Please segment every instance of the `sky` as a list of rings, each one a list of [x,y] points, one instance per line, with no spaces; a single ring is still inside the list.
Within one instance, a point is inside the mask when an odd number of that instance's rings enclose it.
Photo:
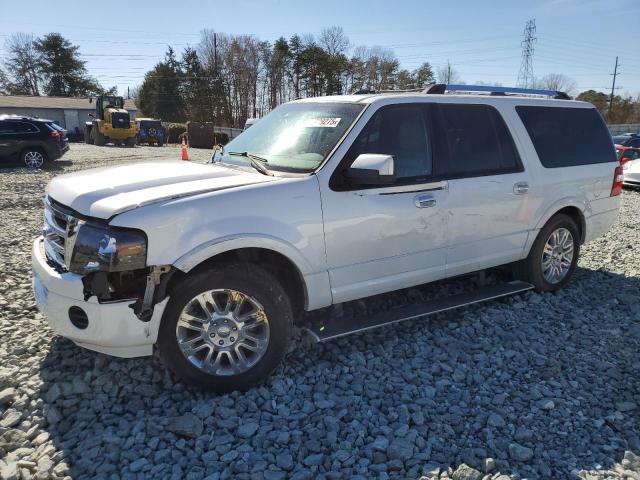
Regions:
[[[0,0],[0,63],[5,57],[4,42],[11,33],[24,32],[39,36],[56,30],[79,46],[90,75],[95,76],[105,88],[116,84],[121,95],[141,83],[145,72],[161,60],[169,44],[179,53],[187,46],[197,46],[201,31],[205,28],[228,34],[252,34],[263,40],[273,41],[281,36],[289,37],[295,33],[319,35],[323,28],[335,25],[342,27],[353,45],[381,46],[393,49],[403,68],[411,70],[427,60],[436,69],[450,62],[465,83],[481,82],[511,86],[516,84],[521,62],[523,33],[527,20],[535,19],[537,40],[534,46],[533,68],[536,78],[551,73],[563,73],[578,83],[577,93],[589,88],[610,93],[616,55],[620,63],[616,94],[640,95],[640,38],[638,23],[640,16],[640,0],[498,0],[445,2],[428,0],[371,0],[367,1],[327,0],[312,2],[301,0],[228,0],[223,2],[199,0],[110,1],[96,4],[84,1],[66,0],[53,9],[51,0],[30,0],[28,10],[20,1]]]

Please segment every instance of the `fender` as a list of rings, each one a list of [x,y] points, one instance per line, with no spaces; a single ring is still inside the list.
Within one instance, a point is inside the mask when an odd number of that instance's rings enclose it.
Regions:
[[[222,237],[200,245],[194,248],[180,257],[174,262],[173,266],[186,273],[201,263],[219,254],[229,251],[244,248],[261,248],[274,251],[281,254],[291,260],[301,274],[305,285],[303,285],[307,297],[305,303],[306,309],[311,310],[331,305],[332,299],[328,271],[314,272],[306,259],[296,247],[289,243],[278,238],[261,234],[242,234]]]
[[[591,216],[592,212],[590,203],[586,197],[579,198],[579,197],[572,196],[570,197],[565,197],[555,202],[548,207],[534,228],[529,234],[525,247],[524,253],[525,257],[528,256],[530,250],[539,232],[549,220],[554,215],[560,210],[567,207],[575,207],[581,212],[583,219],[583,223],[582,227],[585,228],[586,224],[583,218]],[[583,236],[586,236],[586,232],[583,232]]]
[[[296,266],[303,276],[314,273],[310,265],[298,249],[289,243],[278,238],[262,234],[239,234],[218,238],[200,245],[192,249],[177,259],[172,265],[186,273],[202,262],[218,254],[233,250],[244,248],[261,248],[275,251],[290,259]]]

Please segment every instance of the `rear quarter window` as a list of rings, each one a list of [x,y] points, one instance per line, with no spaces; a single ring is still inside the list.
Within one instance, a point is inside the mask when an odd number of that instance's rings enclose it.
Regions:
[[[599,112],[594,108],[574,108],[527,106],[517,106],[516,110],[525,126],[543,166],[549,168],[554,168],[603,163],[616,162],[616,154],[610,134]]]

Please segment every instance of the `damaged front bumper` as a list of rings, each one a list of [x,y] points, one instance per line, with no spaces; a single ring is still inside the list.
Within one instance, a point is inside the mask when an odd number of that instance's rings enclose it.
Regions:
[[[38,307],[53,330],[60,335],[70,339],[80,346],[103,353],[120,357],[133,357],[150,355],[157,338],[160,323],[168,298],[154,305],[149,321],[141,321],[130,306],[136,301],[131,299],[100,303],[95,296],[85,300],[84,288],[82,276],[74,273],[59,273],[48,264],[44,253],[43,238],[39,237],[33,242],[32,255],[33,287]],[[80,314],[78,308],[86,317],[86,322],[76,320]]]

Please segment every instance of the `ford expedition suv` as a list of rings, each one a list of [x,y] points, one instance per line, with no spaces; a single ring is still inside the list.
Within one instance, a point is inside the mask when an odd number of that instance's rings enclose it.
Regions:
[[[308,327],[316,339],[323,340],[378,325],[530,289],[553,291],[566,285],[575,269],[581,245],[607,232],[617,217],[623,175],[605,124],[592,104],[570,100],[560,92],[505,88],[435,85],[422,92],[365,94],[304,99],[282,105],[214,154],[210,164],[155,162],[87,170],[54,178],[46,188],[43,235],[33,242],[33,283],[37,303],[53,329],[83,347],[120,357],[149,356],[156,347],[167,365],[185,381],[219,391],[248,388],[266,379],[284,358],[294,322],[332,305],[506,265],[518,275],[513,280],[437,304],[396,310],[386,318],[363,318],[354,323],[328,314],[322,326]]]

